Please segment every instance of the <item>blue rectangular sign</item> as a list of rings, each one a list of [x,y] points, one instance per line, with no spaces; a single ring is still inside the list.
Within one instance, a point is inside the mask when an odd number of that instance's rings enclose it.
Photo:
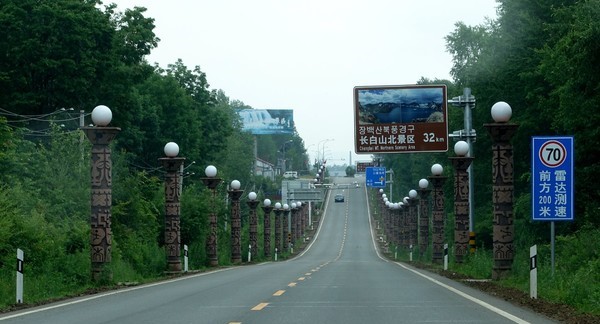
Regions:
[[[574,220],[574,161],[573,136],[562,136],[560,137],[532,137],[532,219],[543,221],[570,221]]]
[[[366,186],[376,188],[385,188],[386,184],[386,167],[366,167],[365,171],[366,181]]]

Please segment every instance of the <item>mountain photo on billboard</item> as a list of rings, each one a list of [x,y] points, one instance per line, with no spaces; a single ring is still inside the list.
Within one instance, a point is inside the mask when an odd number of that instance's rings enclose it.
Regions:
[[[422,88],[388,88],[358,89],[358,96],[359,124],[396,124],[429,123],[444,122],[444,114],[443,110],[444,98],[443,88],[434,87],[424,87]]]

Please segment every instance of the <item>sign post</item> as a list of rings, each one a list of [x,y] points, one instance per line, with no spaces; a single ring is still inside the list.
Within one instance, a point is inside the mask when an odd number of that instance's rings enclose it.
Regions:
[[[574,161],[573,136],[560,136],[556,137],[532,137],[532,221],[551,221],[551,261],[552,273],[554,274],[555,251],[554,232],[555,221],[574,221]]]

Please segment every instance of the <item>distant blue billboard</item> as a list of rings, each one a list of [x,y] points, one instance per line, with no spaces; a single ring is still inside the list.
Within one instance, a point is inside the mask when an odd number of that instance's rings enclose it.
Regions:
[[[274,134],[294,134],[293,109],[245,109],[238,112],[243,124],[242,130],[250,132],[255,135]]]

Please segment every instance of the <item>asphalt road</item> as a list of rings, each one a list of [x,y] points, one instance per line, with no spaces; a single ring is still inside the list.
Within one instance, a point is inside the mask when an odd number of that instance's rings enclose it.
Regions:
[[[105,293],[0,315],[0,323],[37,323],[54,324],[77,323],[93,324],[110,323],[292,323],[552,323],[548,319],[442,277],[398,263],[385,260],[377,252],[371,232],[365,189],[363,182],[360,188],[333,189],[319,231],[303,254],[292,260],[229,268],[168,281]],[[333,203],[333,195],[342,192],[345,196],[345,203]],[[338,178],[336,182],[347,182],[352,180]]]

